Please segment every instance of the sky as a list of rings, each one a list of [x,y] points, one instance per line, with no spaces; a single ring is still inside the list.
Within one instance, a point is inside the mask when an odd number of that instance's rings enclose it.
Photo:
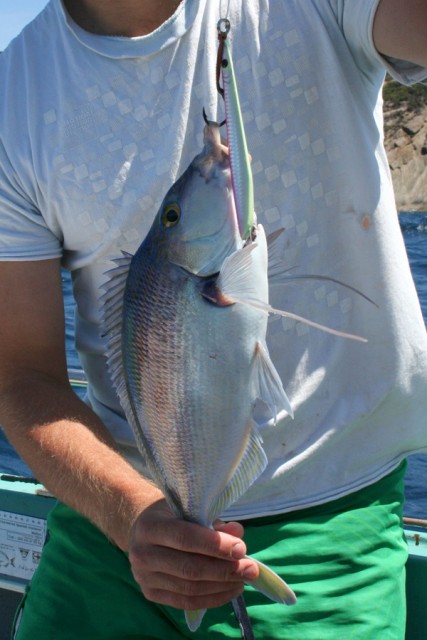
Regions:
[[[48,0],[0,0],[0,51],[4,50],[8,44],[15,36],[19,34],[23,27],[35,17],[46,5]]]

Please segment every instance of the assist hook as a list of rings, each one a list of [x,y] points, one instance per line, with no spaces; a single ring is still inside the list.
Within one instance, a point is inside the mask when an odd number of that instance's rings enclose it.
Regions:
[[[226,18],[221,18],[217,24],[218,37],[219,43],[217,56],[216,71],[216,83],[217,89],[220,95],[224,98],[224,91],[220,84],[221,67],[228,62],[223,58],[224,43],[230,30],[231,25],[229,20]],[[203,107],[203,119],[208,126],[211,122],[207,117],[206,113]],[[218,125],[221,127],[227,122],[224,120]]]
[[[217,24],[218,37],[219,43],[217,56],[216,73],[216,80],[217,90],[224,99],[224,91],[220,84],[221,68],[226,61],[223,60],[224,43],[226,39],[231,27],[230,22],[227,18],[221,18]]]

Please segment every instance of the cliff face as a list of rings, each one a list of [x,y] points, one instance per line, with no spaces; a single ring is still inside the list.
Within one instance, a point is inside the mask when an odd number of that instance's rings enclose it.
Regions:
[[[427,210],[427,87],[421,84],[414,87],[403,87],[392,81],[387,81],[384,88],[384,103],[385,143],[395,191],[398,210],[402,211]]]

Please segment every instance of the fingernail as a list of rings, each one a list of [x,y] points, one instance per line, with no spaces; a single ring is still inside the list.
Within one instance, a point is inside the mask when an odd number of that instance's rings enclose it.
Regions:
[[[235,544],[232,548],[232,552],[231,554],[234,559],[240,559],[244,557],[245,553],[245,548],[244,544],[239,542]]]
[[[257,574],[257,570],[255,566],[251,565],[244,570],[242,576],[244,579],[251,580],[255,578]]]

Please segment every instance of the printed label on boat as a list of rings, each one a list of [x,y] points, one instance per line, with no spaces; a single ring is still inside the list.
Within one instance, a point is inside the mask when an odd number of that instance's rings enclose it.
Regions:
[[[30,580],[39,562],[46,535],[46,520],[20,514],[0,510],[0,574],[22,579]]]

